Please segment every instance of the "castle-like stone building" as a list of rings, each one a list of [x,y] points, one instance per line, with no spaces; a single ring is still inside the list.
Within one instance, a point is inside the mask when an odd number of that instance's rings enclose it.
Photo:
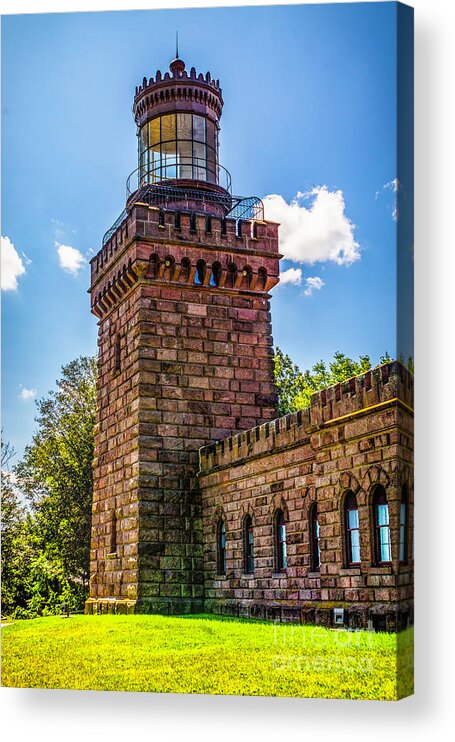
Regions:
[[[177,57],[166,74],[159,73],[136,89],[133,109],[138,130],[139,167],[128,180],[126,208],[104,238],[102,248],[91,262],[91,308],[99,320],[98,412],[95,441],[90,594],[86,612],[218,613],[343,626],[398,630],[412,620],[413,386],[411,374],[396,361],[314,395],[309,408],[277,420],[269,291],[279,280],[278,224],[264,220],[260,198],[232,196],[230,174],[219,164],[218,139],[223,100],[219,81],[186,69]]]

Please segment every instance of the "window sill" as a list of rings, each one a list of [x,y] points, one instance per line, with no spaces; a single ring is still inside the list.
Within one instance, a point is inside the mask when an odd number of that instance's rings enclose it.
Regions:
[[[110,552],[112,553],[108,553],[106,556],[107,559],[117,559],[118,557],[118,556],[117,552]]]
[[[272,575],[273,578],[287,578],[287,571],[281,571],[277,572],[274,572]]]
[[[320,578],[320,571],[309,571],[307,574],[307,578]]]

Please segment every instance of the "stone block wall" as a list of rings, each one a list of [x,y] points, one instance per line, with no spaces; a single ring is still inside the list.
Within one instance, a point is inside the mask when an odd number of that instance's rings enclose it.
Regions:
[[[194,612],[203,609],[204,570],[202,544],[201,500],[197,477],[199,447],[276,417],[269,288],[278,281],[277,224],[258,223],[255,238],[251,225],[239,236],[229,228],[224,236],[220,219],[199,217],[190,225],[190,214],[181,214],[177,230],[175,213],[136,203],[109,242],[92,261],[91,309],[99,318],[98,418],[95,439],[95,454],[90,596],[86,611]]]
[[[344,608],[344,623],[352,627],[395,629],[412,620],[412,566],[413,454],[412,377],[399,363],[389,363],[373,371],[314,395],[309,408],[203,448],[200,453],[200,479],[204,536],[205,608],[214,612],[333,625],[333,608]],[[389,507],[392,559],[390,564],[377,566],[373,551],[373,531],[372,494],[377,483],[385,488]],[[352,568],[347,564],[343,502],[348,491],[355,493],[359,510],[361,563]],[[287,569],[283,572],[277,572],[274,515],[279,508],[285,515],[287,537]],[[311,571],[309,507],[316,501],[320,531],[320,569]],[[403,484],[408,492],[407,552],[406,564],[400,563],[398,554],[400,507]],[[254,538],[254,575],[245,574],[243,524],[247,513],[252,517]],[[217,523],[224,520],[226,531],[226,575],[217,574]]]

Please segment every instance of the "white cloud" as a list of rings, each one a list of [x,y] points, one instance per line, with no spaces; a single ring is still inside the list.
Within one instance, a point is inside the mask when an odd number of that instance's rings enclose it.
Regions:
[[[27,401],[31,400],[35,398],[37,394],[37,390],[35,389],[29,389],[25,387],[22,387],[19,396],[22,400]]]
[[[386,204],[388,209],[391,210],[392,219],[396,222],[399,218],[398,195],[402,188],[401,184],[398,179],[399,178],[395,178],[383,185],[381,190],[377,191],[375,195],[375,199],[378,199],[381,195],[385,195],[387,199]],[[391,196],[387,196],[383,193],[384,191],[390,192],[394,195]]]
[[[264,197],[265,219],[280,222],[280,250],[286,259],[299,263],[313,264],[317,262],[331,261],[341,265],[349,265],[360,258],[360,246],[354,235],[355,225],[350,221],[345,212],[345,201],[341,190],[331,191],[325,186],[317,186],[307,193],[300,193],[288,204],[281,195],[273,194]]]
[[[305,279],[306,287],[304,292],[305,296],[311,296],[314,290],[319,290],[326,284],[320,277],[316,276],[314,277],[308,277]]]
[[[293,285],[301,285],[302,279],[302,269],[298,268],[290,268],[280,274],[280,285],[292,284]]]
[[[59,258],[59,264],[62,269],[76,276],[79,271],[86,263],[86,259],[78,249],[56,242],[55,244]]]
[[[386,190],[391,190],[395,193],[397,193],[400,187],[400,184],[398,178],[396,178],[384,184],[383,188]]]
[[[17,279],[26,272],[22,258],[20,257],[13,244],[7,236],[1,238],[1,289],[5,291],[15,291],[18,287],[18,283]],[[26,259],[28,265],[30,261]]]

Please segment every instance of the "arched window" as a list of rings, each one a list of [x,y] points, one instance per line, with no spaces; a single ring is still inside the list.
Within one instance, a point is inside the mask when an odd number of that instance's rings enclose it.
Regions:
[[[319,525],[317,507],[317,503],[312,503],[309,513],[309,526],[310,548],[310,565],[311,571],[318,571],[320,568],[320,556],[319,533],[320,530]]]
[[[359,519],[356,497],[352,492],[348,492],[345,497],[344,502],[345,535],[346,541],[346,560],[347,566],[352,566],[360,563],[360,542]]]
[[[405,563],[407,562],[407,524],[408,502],[406,485],[403,485],[400,507],[400,527],[399,550],[399,558],[400,562]]]
[[[165,214],[163,210],[161,208],[159,211],[159,226],[161,227],[165,226]]]
[[[283,510],[279,509],[276,513],[275,518],[275,530],[276,552],[276,568],[277,572],[282,572],[286,570],[287,566],[287,551],[286,528]]]
[[[226,574],[226,532],[224,520],[220,519],[217,525],[217,573],[221,575]]]
[[[175,229],[179,231],[181,230],[181,213],[180,211],[176,211],[175,214]]]
[[[195,233],[197,230],[197,226],[196,215],[193,211],[190,216],[190,232]]]
[[[207,233],[211,234],[212,232],[212,220],[211,216],[207,216],[206,219],[206,223],[205,228]]]
[[[382,485],[378,485],[375,489],[373,495],[374,540],[375,560],[376,564],[385,564],[391,562],[391,544],[390,537],[389,514],[386,491]]]
[[[244,572],[247,574],[254,574],[254,545],[253,524],[252,517],[248,514],[244,520]]]

